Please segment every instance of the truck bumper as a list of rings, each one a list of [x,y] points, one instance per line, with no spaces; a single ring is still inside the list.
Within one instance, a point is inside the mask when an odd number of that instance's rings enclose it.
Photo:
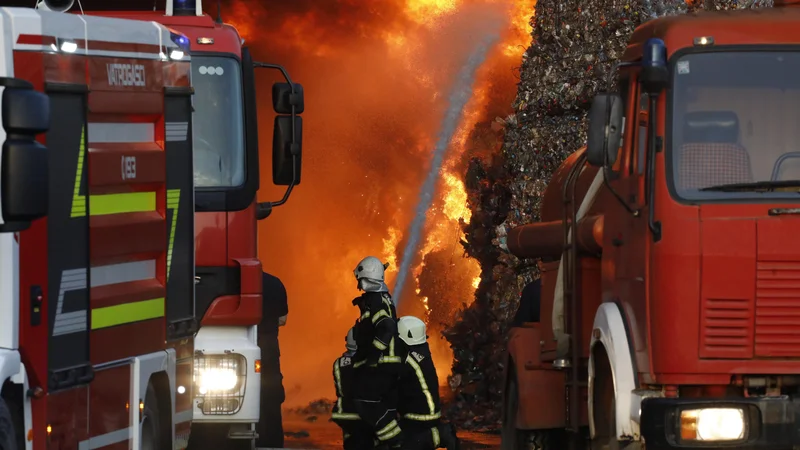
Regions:
[[[680,449],[684,450],[718,448],[745,450],[792,450],[800,448],[800,398],[783,397],[773,398],[709,399],[655,398],[643,399],[641,406],[641,434],[648,450]],[[713,434],[721,435],[727,434],[729,440],[709,440]],[[731,437],[739,434],[739,430],[743,430],[739,439]],[[703,417],[710,422],[702,425]],[[696,439],[689,439],[693,434]]]

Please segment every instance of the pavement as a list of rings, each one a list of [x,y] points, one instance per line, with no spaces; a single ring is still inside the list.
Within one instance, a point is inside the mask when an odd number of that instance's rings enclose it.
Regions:
[[[342,449],[342,433],[340,428],[326,418],[321,417],[313,421],[309,421],[307,417],[292,415],[284,415],[283,420],[285,439],[284,447],[291,449],[313,449],[317,450]],[[500,434],[477,433],[458,431],[462,449],[487,449],[500,447]]]

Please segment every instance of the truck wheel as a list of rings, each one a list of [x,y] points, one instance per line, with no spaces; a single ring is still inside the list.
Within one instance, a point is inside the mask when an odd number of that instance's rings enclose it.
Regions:
[[[604,365],[598,368],[597,374],[595,378],[594,402],[595,408],[595,436],[591,443],[591,450],[619,450],[623,448],[620,443],[616,438],[616,409],[615,392],[610,364],[607,357],[603,355],[596,361]],[[599,417],[598,414],[605,412],[605,417]]]
[[[141,450],[161,450],[161,425],[155,389],[153,385],[149,383],[146,394],[141,429]]]
[[[0,396],[0,450],[17,450],[17,442],[16,429],[12,420],[11,413],[4,399]]]

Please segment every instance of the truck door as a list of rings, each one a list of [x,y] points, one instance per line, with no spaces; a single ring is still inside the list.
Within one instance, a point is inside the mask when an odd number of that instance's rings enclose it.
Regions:
[[[195,320],[194,297],[195,264],[194,259],[194,200],[192,138],[192,88],[166,87],[165,92],[164,110],[165,124],[166,178],[167,190],[167,301],[166,308],[168,340],[178,339],[190,336],[197,330],[197,320]]]
[[[89,349],[89,219],[87,213],[87,171],[84,164],[87,158],[86,135],[87,86],[74,85],[48,84],[45,89],[50,98],[51,116],[51,125],[46,137],[49,154],[50,177],[49,182],[49,210],[47,222],[48,290],[47,299],[49,326],[48,365],[48,386],[51,391],[88,383],[92,378]]]
[[[645,272],[646,268],[645,255],[648,233],[646,201],[644,193],[644,180],[646,172],[646,151],[648,127],[648,95],[641,90],[635,73],[631,78],[628,93],[629,99],[626,117],[626,129],[625,150],[621,155],[625,160],[618,179],[612,184],[632,209],[640,211],[636,217],[621,207],[612,222],[612,229],[614,256],[616,295],[625,313],[637,356],[638,367],[647,367],[646,296]]]

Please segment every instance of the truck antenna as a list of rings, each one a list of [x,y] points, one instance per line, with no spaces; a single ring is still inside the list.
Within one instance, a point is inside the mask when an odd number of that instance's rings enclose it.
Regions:
[[[217,15],[216,22],[217,24],[221,24],[223,23],[221,13],[221,0],[217,0]]]

